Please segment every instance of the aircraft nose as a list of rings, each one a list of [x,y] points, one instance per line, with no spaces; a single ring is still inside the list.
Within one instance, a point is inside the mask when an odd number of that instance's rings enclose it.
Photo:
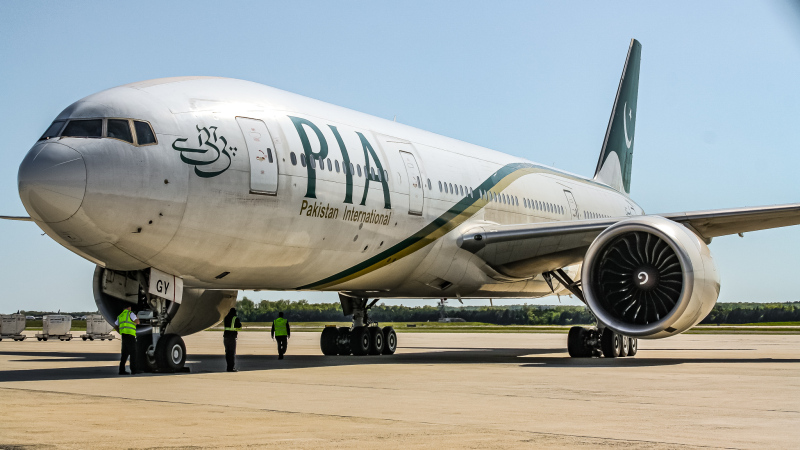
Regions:
[[[86,168],[83,158],[79,152],[65,145],[54,142],[48,142],[33,148],[21,163],[18,174],[18,186],[20,197],[26,209],[33,218],[50,223],[63,221],[71,217],[79,208],[83,201],[86,189]]]

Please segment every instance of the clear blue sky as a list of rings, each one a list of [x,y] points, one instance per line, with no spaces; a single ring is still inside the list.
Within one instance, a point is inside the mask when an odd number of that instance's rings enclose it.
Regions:
[[[134,81],[180,75],[216,75],[254,81],[372,114],[498,150],[589,176],[593,173],[630,38],[639,38],[643,46],[631,195],[650,213],[800,202],[800,10],[788,1],[652,2],[201,2],[35,2],[6,0],[0,3],[0,121],[4,140],[0,148],[0,215],[27,215],[18,197],[16,179],[19,162],[53,118],[67,105],[94,92]],[[0,227],[0,313],[20,309],[95,310],[91,287],[93,266],[49,239],[33,223],[1,222]],[[721,301],[800,301],[794,282],[800,267],[800,226],[717,239],[710,245],[722,275]],[[246,294],[254,299],[307,298],[313,301],[336,301],[336,294],[259,292]]]

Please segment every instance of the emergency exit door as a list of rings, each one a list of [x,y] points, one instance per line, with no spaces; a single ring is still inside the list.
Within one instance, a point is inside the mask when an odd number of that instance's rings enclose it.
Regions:
[[[409,188],[409,214],[418,215],[422,215],[422,211],[424,203],[424,196],[422,178],[416,160],[412,154],[404,151],[399,151],[400,155],[404,163],[406,170]]]
[[[264,122],[259,120],[241,117],[236,118],[242,132],[247,146],[250,164],[250,194],[277,195],[278,185],[278,157],[270,134]]]
[[[578,219],[579,215],[578,206],[572,193],[568,190],[564,190],[565,195],[568,201],[570,211],[573,219]]]

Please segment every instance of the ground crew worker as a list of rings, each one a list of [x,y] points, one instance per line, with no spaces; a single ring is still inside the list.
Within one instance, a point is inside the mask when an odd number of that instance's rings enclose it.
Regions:
[[[283,312],[279,312],[277,317],[272,324],[271,335],[273,340],[277,340],[279,359],[283,359],[283,355],[285,354],[287,348],[288,340],[290,336],[290,327],[288,321],[283,318]]]
[[[138,373],[138,368],[136,354],[136,327],[140,322],[135,314],[131,311],[131,306],[127,306],[118,317],[115,323],[115,330],[120,333],[122,342],[121,349],[121,358],[119,368],[119,375],[126,375]],[[125,367],[128,357],[130,357],[130,372],[125,372]]]
[[[235,365],[235,357],[238,334],[242,326],[240,321],[237,316],[237,312],[235,308],[231,308],[229,312],[224,319],[223,323],[224,325],[223,341],[228,372],[236,372],[238,371]]]

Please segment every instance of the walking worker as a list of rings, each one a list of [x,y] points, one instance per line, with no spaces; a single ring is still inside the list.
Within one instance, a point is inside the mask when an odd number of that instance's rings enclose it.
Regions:
[[[121,336],[121,358],[119,368],[119,375],[126,375],[138,373],[138,368],[136,354],[136,327],[140,322],[136,315],[131,311],[131,306],[127,306],[118,317],[115,323],[115,329]],[[128,357],[130,357],[130,368],[131,372],[126,372],[125,367]]]
[[[279,359],[283,359],[283,355],[285,354],[287,348],[288,340],[290,336],[290,327],[288,321],[283,316],[283,312],[279,312],[277,317],[272,324],[271,335],[273,340],[277,340]]]
[[[237,368],[235,366],[235,358],[238,333],[241,330],[242,326],[237,316],[237,312],[235,308],[231,308],[229,312],[224,319],[223,323],[224,325],[223,341],[228,372],[238,372]]]

